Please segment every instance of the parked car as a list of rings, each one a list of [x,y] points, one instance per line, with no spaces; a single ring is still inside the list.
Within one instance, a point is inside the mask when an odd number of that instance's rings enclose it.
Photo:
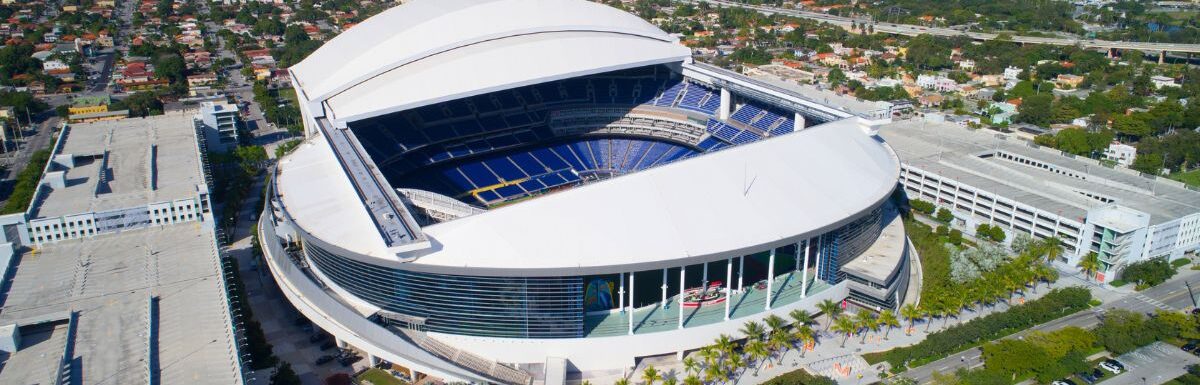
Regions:
[[[1092,373],[1083,372],[1085,373],[1079,373],[1078,376],[1079,377],[1088,384],[1092,384],[1096,383],[1099,379],[1096,375],[1095,377]]]
[[[1103,361],[1107,363],[1108,363],[1113,366],[1114,366],[1123,371],[1126,369],[1124,365],[1119,361],[1115,359],[1110,358]]]
[[[1195,342],[1191,342],[1181,346],[1181,349],[1188,352],[1192,352],[1196,350],[1197,346]]]
[[[325,351],[331,349],[337,345],[334,341],[328,341],[326,342],[320,346],[320,351]]]
[[[1106,376],[1106,374],[1103,370],[1096,368],[1094,368],[1091,374],[1091,375],[1097,379],[1098,379],[1102,378]]]
[[[1072,380],[1063,378],[1065,379],[1056,380],[1051,383],[1051,385],[1076,385]]]
[[[324,355],[319,357],[316,361],[316,365],[322,365],[329,362],[334,361],[335,357],[331,355]]]
[[[1099,367],[1114,374],[1120,374],[1122,371],[1122,369],[1113,364],[1108,361],[1104,361],[1099,364]]]

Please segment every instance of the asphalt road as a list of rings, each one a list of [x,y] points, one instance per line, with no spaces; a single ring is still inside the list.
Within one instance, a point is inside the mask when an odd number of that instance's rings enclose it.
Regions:
[[[23,130],[24,140],[16,143],[19,147],[16,151],[5,154],[4,161],[6,168],[0,181],[0,207],[6,204],[14,186],[15,178],[28,166],[30,157],[32,153],[49,146],[52,132],[56,131],[60,120],[52,115],[30,129]]]
[[[1078,312],[1037,326],[1004,338],[1019,338],[1034,330],[1043,331],[1053,331],[1069,326],[1088,328],[1098,325],[1102,313],[1112,309],[1122,309],[1145,313],[1152,313],[1158,310],[1184,310],[1194,306],[1185,283],[1190,280],[1200,282],[1200,273],[1190,270],[1181,270],[1180,274],[1170,281],[1138,293],[1132,293],[1104,303],[1099,307]],[[932,378],[933,372],[953,372],[960,368],[975,368],[983,365],[980,348],[973,348],[905,372],[903,376],[915,379],[920,383],[928,383]],[[1064,275],[1063,279],[1072,279]]]

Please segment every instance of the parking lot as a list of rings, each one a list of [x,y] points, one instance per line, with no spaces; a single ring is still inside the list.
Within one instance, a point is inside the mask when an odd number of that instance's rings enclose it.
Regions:
[[[1200,363],[1200,358],[1175,346],[1161,342],[1157,342],[1118,357],[1117,360],[1124,364],[1126,371],[1101,382],[1106,385],[1161,384],[1186,373],[1186,366]]]

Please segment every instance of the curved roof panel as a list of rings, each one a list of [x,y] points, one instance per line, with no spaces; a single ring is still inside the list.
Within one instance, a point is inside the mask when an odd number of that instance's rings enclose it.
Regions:
[[[652,267],[690,258],[715,259],[761,249],[763,245],[780,245],[822,232],[849,221],[888,197],[899,176],[899,161],[889,147],[876,137],[865,134],[854,119],[845,119],[764,141],[748,144],[552,194],[533,200],[422,228],[434,245],[415,261],[404,265],[380,248],[378,238],[351,189],[330,160],[331,154],[320,138],[309,139],[318,145],[302,147],[280,165],[278,188],[285,206],[301,229],[322,240],[357,254],[347,256],[375,264],[398,266],[414,270],[484,274],[501,274],[516,268],[530,274],[593,273],[618,265]]]
[[[349,89],[363,87],[369,93],[383,90],[408,93],[407,98],[419,100],[428,89],[417,90],[396,88],[408,86],[401,81],[413,75],[405,74],[408,65],[420,61],[425,67],[436,66],[444,60],[472,64],[474,71],[440,79],[453,85],[482,80],[497,84],[531,81],[526,75],[540,72],[535,68],[526,72],[514,73],[500,66],[488,71],[477,70],[499,64],[453,52],[476,45],[487,45],[481,51],[492,52],[493,56],[523,59],[521,65],[573,67],[583,71],[596,66],[612,67],[613,63],[595,63],[600,55],[583,50],[563,51],[552,49],[529,52],[531,39],[520,37],[528,35],[542,35],[541,41],[561,36],[565,39],[582,39],[579,34],[589,35],[587,41],[573,40],[594,48],[618,48],[630,46],[629,40],[641,40],[641,46],[622,55],[630,67],[650,62],[664,62],[667,57],[682,60],[689,55],[689,49],[678,44],[676,39],[636,16],[604,5],[578,0],[414,0],[377,15],[335,37],[303,61],[291,67],[293,77],[303,91],[302,97],[311,101],[323,101]]]

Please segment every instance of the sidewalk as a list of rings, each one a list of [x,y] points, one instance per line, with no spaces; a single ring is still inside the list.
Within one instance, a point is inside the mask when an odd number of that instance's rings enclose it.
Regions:
[[[742,372],[732,384],[739,385],[759,384],[786,373],[803,368],[814,374],[830,376],[841,384],[869,384],[880,380],[880,374],[889,369],[886,363],[868,365],[861,358],[863,354],[889,350],[893,348],[913,345],[920,342],[929,334],[986,315],[1007,310],[1009,306],[1002,302],[991,308],[963,312],[958,319],[936,319],[915,324],[911,335],[905,335],[904,330],[907,325],[888,331],[886,340],[884,330],[868,333],[864,342],[862,334],[850,337],[842,348],[842,336],[826,331],[827,317],[818,317],[818,324],[813,327],[818,333],[818,343],[813,351],[802,354],[796,349],[789,350],[780,357],[775,357],[763,363],[756,369],[752,367]],[[1103,302],[1113,301],[1133,293],[1131,288],[1115,288],[1084,280],[1082,274],[1074,270],[1066,270],[1066,265],[1056,264],[1061,278],[1048,286],[1043,284],[1012,297],[1015,304],[1039,298],[1053,289],[1077,286],[1088,287],[1093,296]],[[681,363],[670,360],[657,360],[654,367],[661,373],[674,373],[680,381],[686,376]],[[644,364],[639,364],[629,377],[633,383],[639,383]],[[589,381],[596,384],[611,383],[619,378],[615,375],[610,378],[594,378]],[[829,370],[833,362],[840,363],[839,367],[851,367],[849,373]],[[1200,272],[1182,270],[1172,281],[1193,275]],[[693,354],[693,360],[702,361],[699,357]]]

